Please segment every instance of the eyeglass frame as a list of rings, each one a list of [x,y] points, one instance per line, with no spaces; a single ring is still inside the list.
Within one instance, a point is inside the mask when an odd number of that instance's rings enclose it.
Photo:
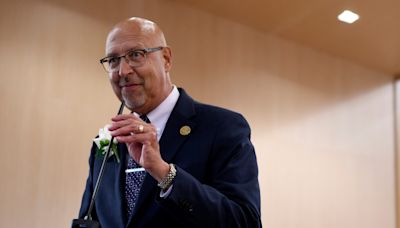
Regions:
[[[142,66],[147,59],[147,54],[150,53],[154,52],[159,51],[165,48],[166,47],[160,46],[159,47],[147,48],[130,50],[125,53],[124,55],[116,56],[108,56],[103,58],[99,60],[100,63],[103,67],[106,72],[111,73],[117,72],[120,67],[121,62],[121,58],[124,58],[127,63],[132,67],[137,67]],[[144,60],[143,62],[138,65],[133,65],[130,63],[135,63],[135,62],[130,60],[127,56],[132,53],[136,53],[134,52],[143,52]],[[111,59],[112,59],[114,58],[118,59],[119,63],[117,67],[115,69],[117,70],[108,70],[104,63],[110,62],[108,61]]]

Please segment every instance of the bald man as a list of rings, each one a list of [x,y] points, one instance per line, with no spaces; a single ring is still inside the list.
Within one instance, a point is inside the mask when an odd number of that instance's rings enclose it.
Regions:
[[[102,228],[143,227],[151,228],[164,227],[219,227],[261,227],[260,214],[260,198],[257,163],[254,149],[250,139],[250,129],[247,122],[240,114],[224,109],[196,102],[182,89],[172,84],[170,76],[172,53],[166,42],[162,31],[154,22],[141,18],[131,18],[116,24],[107,36],[105,52],[106,57],[100,60],[108,74],[112,88],[119,100],[124,101],[125,105],[134,114],[124,114],[111,118],[110,132],[118,141],[119,159],[109,158],[103,180],[96,199],[92,217],[100,223]],[[90,169],[79,215],[82,219],[87,213],[94,186],[99,174],[102,158],[96,155],[98,148],[93,144],[89,160]]]

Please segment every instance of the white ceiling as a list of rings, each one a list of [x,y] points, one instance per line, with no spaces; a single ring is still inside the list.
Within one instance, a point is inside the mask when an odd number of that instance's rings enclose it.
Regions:
[[[174,0],[211,13],[255,28],[329,53],[368,67],[388,74],[400,76],[400,0],[274,0],[229,0]],[[359,14],[361,18],[352,25],[337,21],[337,15],[345,9],[349,9]]]

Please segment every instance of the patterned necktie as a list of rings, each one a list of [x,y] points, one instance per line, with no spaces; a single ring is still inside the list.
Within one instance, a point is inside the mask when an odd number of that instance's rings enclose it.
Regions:
[[[145,177],[145,171],[138,171],[136,172],[132,172],[126,173],[125,184],[125,194],[127,209],[127,213],[128,219],[131,217],[137,201],[141,187]],[[128,156],[127,169],[131,169],[140,168],[140,167],[132,158],[128,153]],[[146,115],[143,115],[139,117],[147,123],[150,123],[150,121]]]

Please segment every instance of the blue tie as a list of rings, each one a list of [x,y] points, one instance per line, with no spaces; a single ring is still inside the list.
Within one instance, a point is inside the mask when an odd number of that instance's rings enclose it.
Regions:
[[[127,213],[128,219],[131,217],[137,201],[141,187],[145,177],[145,171],[137,171],[139,172],[134,172],[126,173],[125,186],[125,194],[127,209]],[[140,168],[140,167],[132,158],[128,152],[128,158],[127,169],[129,169]],[[145,114],[139,117],[147,123],[150,123],[150,121]]]

